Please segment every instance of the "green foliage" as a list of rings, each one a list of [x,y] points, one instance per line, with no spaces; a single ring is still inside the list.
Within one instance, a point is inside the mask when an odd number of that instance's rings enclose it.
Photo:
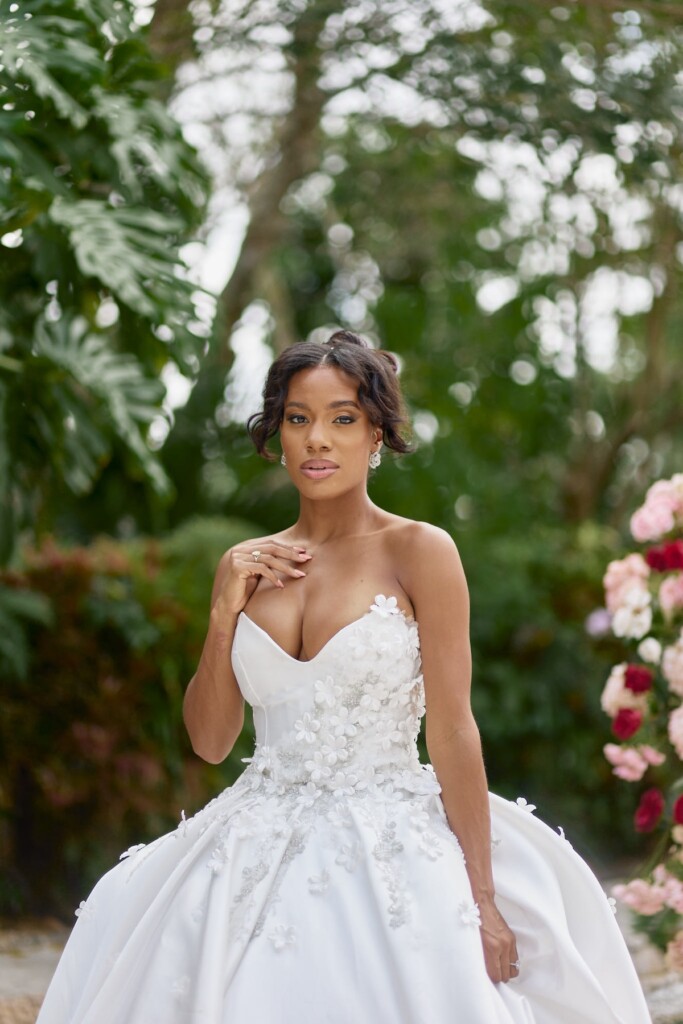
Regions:
[[[25,629],[28,622],[40,623],[43,627],[51,628],[55,622],[49,602],[43,595],[23,589],[16,589],[0,585],[0,673],[4,676],[11,675],[25,680],[28,671],[30,652],[29,644]]]
[[[7,12],[0,25],[0,163],[0,233],[5,255],[0,264],[0,558],[7,563],[20,528],[49,528],[66,490],[81,494],[91,490],[107,465],[124,480],[146,481],[161,498],[170,494],[169,482],[145,438],[150,421],[161,414],[165,391],[158,378],[169,359],[191,375],[208,330],[197,321],[196,288],[189,280],[178,250],[201,222],[207,194],[207,178],[177,125],[153,93],[163,75],[134,20],[136,5],[129,0],[85,0],[75,5],[64,0],[28,0]]]
[[[24,569],[4,574],[0,596],[0,655],[3,659],[3,704],[0,729],[0,912],[55,912],[68,915],[102,871],[129,845],[149,840],[172,827],[185,807],[189,814],[235,778],[254,743],[248,723],[229,758],[220,767],[202,763],[192,752],[181,720],[183,689],[196,669],[206,629],[213,572],[225,549],[260,530],[252,524],[231,519],[193,520],[164,540],[140,540],[123,545],[103,538],[88,548],[58,548],[52,541],[25,553]],[[18,615],[30,616],[29,649],[6,653],[6,626]]]

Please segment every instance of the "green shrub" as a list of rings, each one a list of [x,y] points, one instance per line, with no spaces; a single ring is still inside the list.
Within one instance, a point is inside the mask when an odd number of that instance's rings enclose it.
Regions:
[[[181,719],[183,692],[197,665],[207,624],[211,584],[219,556],[236,541],[259,532],[252,524],[235,520],[191,520],[166,539],[122,543],[103,539],[86,548],[60,548],[51,541],[25,552],[23,570],[3,573],[0,583],[20,601],[35,593],[52,606],[53,623],[35,621],[28,627],[29,659],[25,672],[5,671],[0,729],[0,913],[35,912],[69,914],[101,872],[114,863],[121,851],[134,843],[144,842],[174,826],[184,808],[190,813],[237,777],[254,743],[249,723],[228,759],[220,766],[207,765],[193,754]]]

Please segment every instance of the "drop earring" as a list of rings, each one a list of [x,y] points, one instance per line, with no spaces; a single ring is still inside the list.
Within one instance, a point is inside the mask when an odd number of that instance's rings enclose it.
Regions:
[[[370,468],[375,469],[380,466],[381,460],[381,455],[379,449],[370,454],[369,459],[369,464]]]
[[[280,461],[283,466],[285,466],[287,465],[285,453],[282,453]]]

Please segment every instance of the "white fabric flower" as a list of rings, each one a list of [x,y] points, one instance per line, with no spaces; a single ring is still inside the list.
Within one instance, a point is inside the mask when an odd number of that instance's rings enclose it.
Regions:
[[[326,869],[321,874],[316,876],[309,876],[307,880],[309,892],[316,895],[324,894],[329,886],[330,876]]]
[[[305,761],[305,768],[310,774],[311,780],[315,783],[319,783],[331,776],[331,770],[326,763],[324,755],[321,750],[316,750],[313,755],[312,759]]]
[[[302,717],[293,724],[296,731],[296,738],[298,742],[303,742],[312,743],[316,741],[316,734],[320,728],[320,722],[307,711]]]
[[[171,993],[178,1002],[184,1002],[190,990],[191,980],[189,975],[183,975],[174,982],[171,987]]]
[[[139,851],[145,847],[145,843],[141,843],[130,847],[120,855],[119,860],[123,860],[132,856]]]
[[[351,714],[348,708],[344,706],[340,706],[334,715],[329,718],[329,726],[331,731],[336,735],[354,736],[357,731],[356,727],[351,720]]]
[[[326,736],[326,741],[320,748],[322,754],[327,764],[333,766],[339,761],[344,761],[348,759],[347,742],[345,735],[335,735],[334,734]]]
[[[96,909],[96,903],[91,898],[87,901],[81,901],[78,908],[75,911],[75,916],[89,921],[95,917]]]
[[[523,810],[529,813],[533,813],[536,809],[536,805],[531,804],[523,797],[518,797],[516,800],[516,804]]]
[[[323,708],[334,708],[339,705],[342,694],[341,688],[334,680],[332,676],[328,675],[324,680],[316,680],[315,685],[315,693],[314,700],[317,705]]]
[[[356,842],[349,844],[343,844],[338,853],[335,862],[350,872],[354,871],[361,857],[361,852],[360,845]]]
[[[346,773],[342,771],[337,771],[331,778],[330,783],[335,797],[340,798],[353,795],[357,779],[355,775]]]
[[[282,923],[277,923],[269,933],[269,938],[276,951],[282,951],[288,947],[293,946],[296,940],[296,932],[293,926],[288,926]]]
[[[480,911],[477,903],[471,900],[461,901],[458,907],[461,922],[468,926],[474,926],[481,927],[481,922]]]
[[[371,610],[377,612],[382,618],[387,618],[391,615],[399,614],[397,598],[394,596],[387,597],[381,594],[375,596],[375,601],[371,606]]]

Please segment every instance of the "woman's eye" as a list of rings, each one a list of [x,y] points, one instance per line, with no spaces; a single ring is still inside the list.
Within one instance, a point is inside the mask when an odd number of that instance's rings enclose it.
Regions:
[[[292,414],[287,417],[288,422],[293,422],[305,419],[306,418],[299,414]]]
[[[346,423],[351,423],[356,422],[354,418],[347,415],[341,415],[343,416],[337,417],[337,420],[340,420],[345,422]]]

